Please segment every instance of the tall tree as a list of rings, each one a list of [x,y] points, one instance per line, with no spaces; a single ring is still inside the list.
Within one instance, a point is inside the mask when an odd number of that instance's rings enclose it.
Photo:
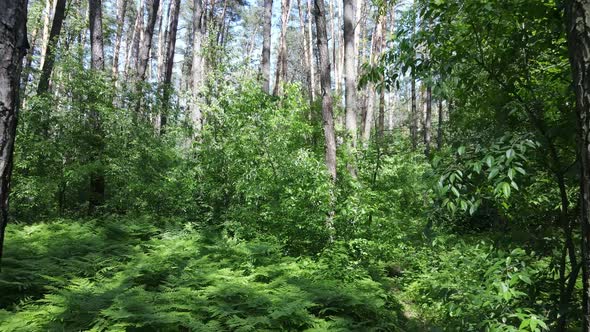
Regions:
[[[426,158],[430,156],[431,133],[432,117],[432,88],[429,83],[426,88],[425,99],[425,115],[424,120],[423,135],[425,147],[424,154],[425,152]]]
[[[199,99],[200,91],[205,81],[206,69],[206,59],[203,53],[203,46],[206,42],[207,28],[207,15],[206,6],[203,2],[203,0],[194,0],[193,5],[193,18],[192,22],[193,26],[193,52],[192,71],[191,75],[192,79],[192,86],[193,100],[191,106],[190,116],[193,127],[197,132],[201,130],[203,120],[201,110],[199,104]]]
[[[164,130],[167,123],[167,112],[169,108],[172,75],[173,69],[177,30],[180,10],[180,0],[171,0],[169,24],[166,37],[167,43],[166,48],[165,65],[163,79],[162,83],[163,87],[163,101],[164,109],[161,114],[160,121],[160,132]]]
[[[100,72],[104,70],[104,48],[102,26],[102,0],[89,0],[89,22],[91,53],[91,68],[96,72]],[[89,213],[93,213],[96,207],[100,205],[104,202],[105,188],[105,179],[102,171],[99,169],[90,173],[90,188]],[[94,143],[96,150],[91,158],[93,162],[101,155],[104,148],[104,144],[102,138],[100,119],[100,113],[95,109],[91,109],[90,116],[92,127]]]
[[[26,26],[27,16],[27,0],[1,0],[0,5],[0,51],[0,260],[2,259],[4,238],[9,216],[9,195],[13,161],[13,155],[16,132],[19,100],[19,84],[22,61],[28,47]]]
[[[315,10],[314,12],[316,25],[317,43],[319,54],[319,63],[322,104],[322,111],[325,140],[325,162],[333,181],[335,181],[337,176],[336,167],[336,145],[334,124],[333,111],[333,101],[331,87],[331,80],[327,33],[326,28],[326,18],[324,0],[314,0]]]
[[[411,79],[411,86],[410,91],[411,97],[410,95],[411,100],[410,123],[410,131],[412,146],[415,150],[418,142],[418,118],[416,100],[416,80],[412,72]],[[414,71],[414,69],[411,70]]]
[[[273,0],[264,0],[264,9],[263,32],[263,42],[261,64],[261,70],[263,90],[268,93],[270,93],[270,64],[271,44],[272,22],[272,8]]]
[[[376,98],[375,85],[373,82],[369,82],[367,86],[367,107],[365,116],[362,123],[362,129],[361,138],[364,144],[366,145],[370,137],[371,130],[373,126],[374,111]],[[382,43],[384,30],[383,30],[386,14],[383,12],[379,14],[374,30],[372,38],[370,55],[369,60],[369,65],[375,65],[383,47]]]
[[[62,27],[65,16],[66,0],[57,0],[54,17],[53,19],[48,41],[44,53],[45,54],[41,72],[41,74],[37,89],[37,94],[41,94],[47,92],[49,88],[49,83],[54,64],[55,56],[55,49]]]
[[[279,48],[278,52],[276,73],[275,80],[275,84],[273,90],[273,95],[280,95],[282,92],[282,83],[286,82],[287,72],[287,56],[286,52],[287,44],[286,35],[290,16],[291,2],[290,0],[281,0],[281,28],[279,42]]]
[[[147,68],[149,60],[149,56],[152,44],[154,30],[159,6],[161,0],[145,0],[147,15],[147,20],[144,29],[141,34],[137,56],[137,63],[136,72],[138,80],[141,82],[145,81]]]
[[[113,59],[112,74],[115,79],[118,77],[119,57],[123,34],[123,31],[125,23],[126,14],[127,10],[128,0],[118,0],[117,19],[117,27],[115,37],[115,42],[113,50]]]
[[[578,147],[580,170],[580,195],[582,239],[582,249],[583,311],[583,321],[582,330],[586,332],[590,331],[590,75],[590,51],[590,19],[590,0],[568,0],[566,8],[567,31],[569,54],[573,78],[573,86],[576,97],[576,108],[578,128]]]
[[[353,0],[343,0],[344,12],[344,49],[345,47],[344,62],[345,100],[345,116],[346,138],[350,147],[356,148],[357,124],[357,84],[356,80],[357,66],[357,56],[355,46],[355,29],[356,31],[355,5],[357,1]],[[351,167],[351,173],[355,172]]]
[[[306,29],[304,14],[304,9],[301,4],[301,0],[297,0],[298,12],[301,33],[304,39],[303,43],[304,57],[304,64],[307,70],[306,75],[308,86],[308,91],[311,104],[314,100],[314,62],[311,55],[313,48],[308,42],[309,38],[308,33],[311,32]],[[312,19],[309,16],[308,19]]]

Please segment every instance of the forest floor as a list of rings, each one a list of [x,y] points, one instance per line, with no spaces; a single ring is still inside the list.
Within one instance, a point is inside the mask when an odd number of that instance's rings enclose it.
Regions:
[[[0,282],[0,331],[78,331],[82,330],[161,331],[263,331],[268,330],[315,331],[411,331],[427,331],[410,303],[399,303],[392,280],[374,280],[327,266],[318,259],[286,257],[276,244],[258,241],[237,241],[210,230],[200,230],[179,222],[156,222],[149,217],[129,220],[108,219],[96,220],[60,220],[31,225],[10,225]]]

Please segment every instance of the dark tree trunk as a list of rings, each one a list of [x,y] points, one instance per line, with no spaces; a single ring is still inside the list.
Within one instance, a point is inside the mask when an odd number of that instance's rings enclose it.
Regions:
[[[324,0],[314,0],[315,6],[315,16],[317,35],[317,45],[319,53],[319,63],[322,103],[322,109],[323,123],[325,138],[325,162],[333,181],[335,181],[337,176],[336,169],[336,149],[335,134],[333,112],[333,103],[331,87],[330,65],[329,58],[328,44],[326,27],[325,10]]]
[[[430,157],[431,132],[432,112],[432,89],[429,84],[426,89],[426,94],[425,98],[426,110],[425,115],[423,132],[425,148],[424,152],[426,157]]]
[[[9,195],[13,161],[13,154],[17,123],[20,73],[22,68],[22,60],[29,46],[27,39],[26,25],[27,15],[27,0],[1,0],[0,5],[0,51],[0,96],[0,261],[2,258],[4,237],[9,215]]]
[[[51,28],[49,38],[45,52],[45,59],[42,67],[41,74],[37,89],[37,94],[41,94],[47,92],[49,88],[49,83],[54,65],[55,55],[55,49],[62,27],[65,16],[66,0],[57,0],[54,17]]]
[[[279,41],[279,51],[277,59],[277,64],[275,80],[275,84],[273,90],[273,95],[277,96],[282,94],[282,84],[286,81],[287,73],[287,63],[286,36],[290,14],[291,4],[290,0],[281,0],[281,29]]]
[[[104,69],[104,50],[102,26],[102,0],[89,0],[89,22],[91,53],[91,69],[97,73],[101,73]],[[90,175],[89,215],[95,212],[95,208],[104,203],[105,189],[105,179],[102,170],[98,169]],[[92,157],[92,161],[100,160],[104,147],[104,143],[102,137],[100,114],[96,109],[90,109],[90,115],[91,125],[93,132],[93,137],[96,148],[95,155]],[[90,96],[93,98],[96,96]]]
[[[91,68],[94,70],[100,71],[104,70],[104,50],[102,26],[102,0],[89,0],[89,17],[90,31],[91,53]]]
[[[147,17],[147,21],[143,32],[140,39],[137,58],[137,77],[140,82],[144,82],[146,78],[146,72],[149,60],[149,54],[151,49],[153,37],[154,30],[156,22],[158,9],[160,4],[160,0],[146,0]]]
[[[170,100],[172,72],[173,68],[178,22],[180,10],[180,0],[172,0],[171,2],[169,27],[168,28],[164,75],[162,84],[163,86],[163,103],[164,105],[160,120],[160,131],[162,134],[167,123],[167,118]]]
[[[576,97],[576,105],[578,128],[578,150],[581,169],[580,182],[582,245],[583,311],[582,313],[583,319],[582,331],[586,332],[590,331],[590,210],[590,90],[590,55],[589,51],[590,45],[590,0],[569,0],[566,7],[567,31],[569,54],[573,77],[573,86]]]
[[[272,19],[272,0],[264,0],[264,10],[263,33],[263,43],[261,63],[261,70],[263,90],[267,93],[270,93],[270,61],[271,41]]]

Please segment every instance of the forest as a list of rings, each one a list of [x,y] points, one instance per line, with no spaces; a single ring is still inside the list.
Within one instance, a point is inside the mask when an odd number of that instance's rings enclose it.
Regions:
[[[590,0],[0,0],[0,332],[9,331],[484,331],[590,331]]]

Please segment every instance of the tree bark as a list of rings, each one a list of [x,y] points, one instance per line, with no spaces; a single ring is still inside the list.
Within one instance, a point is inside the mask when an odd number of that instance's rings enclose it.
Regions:
[[[192,86],[193,100],[191,106],[190,119],[196,134],[202,129],[203,119],[201,110],[199,104],[200,99],[199,96],[205,80],[206,68],[206,60],[202,52],[202,48],[203,44],[206,40],[206,29],[207,23],[206,6],[204,5],[202,0],[194,0],[193,7],[193,44],[192,79]]]
[[[364,145],[366,147],[370,138],[371,131],[373,127],[374,113],[376,98],[375,84],[371,82],[367,85],[367,107],[366,112],[362,126],[362,133],[361,137]],[[378,17],[373,34],[371,44],[371,50],[369,60],[369,64],[372,66],[376,64],[377,60],[381,53],[383,46],[383,38],[385,18],[385,14],[378,15]]]
[[[149,59],[149,54],[151,49],[153,37],[154,30],[156,21],[158,9],[160,4],[160,0],[146,0],[147,18],[146,24],[141,36],[139,44],[137,60],[137,67],[136,71],[137,77],[140,82],[144,82],[146,78],[146,71]]]
[[[576,108],[578,128],[578,149],[580,164],[580,195],[582,239],[582,265],[583,297],[582,301],[583,309],[582,315],[583,319],[582,328],[584,332],[590,331],[590,75],[590,55],[588,51],[590,47],[590,0],[569,0],[566,6],[567,34],[569,54],[573,78],[573,86],[576,97]]]
[[[432,88],[430,84],[426,87],[425,106],[425,114],[423,132],[425,148],[424,152],[426,157],[430,157],[431,132],[432,114]]]
[[[281,0],[281,29],[279,43],[279,49],[277,61],[276,75],[275,80],[275,84],[273,90],[273,95],[277,96],[282,94],[282,83],[286,82],[287,74],[286,35],[289,21],[291,5],[291,0]]]
[[[333,112],[333,103],[331,87],[330,67],[328,45],[326,26],[326,18],[324,0],[314,0],[315,8],[314,16],[315,16],[317,40],[317,45],[319,52],[321,93],[322,99],[322,111],[325,140],[325,160],[328,171],[333,181],[336,181],[337,176],[336,165],[336,147],[334,123]]]
[[[97,73],[104,71],[104,50],[102,26],[102,0],[89,0],[89,22],[91,53],[91,69]],[[100,170],[95,170],[90,175],[90,187],[89,210],[89,214],[94,213],[95,209],[103,203],[105,194],[105,180],[104,173]],[[104,143],[102,139],[103,134],[101,128],[100,113],[95,109],[90,109],[90,119],[94,136],[96,149],[92,158],[92,162],[101,157],[104,147]],[[90,96],[93,98],[96,96]]]
[[[136,67],[137,63],[137,52],[139,48],[140,39],[143,28],[143,12],[145,5],[145,0],[140,0],[137,9],[136,17],[132,32],[130,36],[127,41],[127,50],[125,64],[125,76],[128,80],[131,78],[130,72]]]
[[[170,14],[167,39],[166,54],[163,84],[163,110],[160,117],[160,133],[164,132],[167,121],[167,117],[170,107],[170,96],[172,89],[171,82],[173,69],[174,59],[178,22],[180,10],[180,0],[171,0]]]
[[[264,0],[264,10],[263,33],[263,43],[261,63],[261,67],[262,83],[263,89],[266,93],[270,93],[270,65],[271,43],[272,21],[272,8],[273,0]]]
[[[304,39],[303,43],[304,55],[304,65],[307,69],[306,73],[308,86],[308,92],[311,104],[314,100],[313,77],[313,72],[312,65],[313,67],[313,62],[310,55],[310,48],[308,42],[309,38],[305,23],[303,8],[301,4],[301,0],[297,0],[298,12],[301,33]]]
[[[414,150],[417,147],[418,135],[418,117],[416,103],[416,82],[415,78],[412,73],[411,82],[411,102],[410,125],[410,131],[412,146]]]
[[[4,238],[9,216],[9,195],[13,161],[13,154],[17,123],[20,73],[22,68],[22,60],[28,48],[26,25],[27,15],[27,0],[1,0],[0,5],[0,51],[0,267],[3,253]]]
[[[357,57],[355,46],[355,32],[356,28],[355,7],[355,0],[343,0],[344,10],[344,46],[345,50],[344,63],[345,99],[345,114],[346,139],[352,151],[356,147],[357,125],[357,85],[356,81]],[[349,167],[353,176],[355,172],[354,169]]]
[[[437,135],[437,150],[439,150],[442,148],[443,140],[443,134],[442,127],[444,119],[443,110],[443,104],[442,99],[439,99],[438,104],[438,114]]]
[[[42,67],[41,74],[37,89],[37,94],[41,94],[47,92],[49,88],[49,83],[54,64],[55,56],[55,51],[65,16],[66,0],[57,0],[54,17],[49,35],[49,39],[44,52],[44,59]]]
[[[112,75],[115,80],[118,76],[119,58],[120,50],[122,41],[123,31],[126,15],[128,0],[119,0],[119,4],[117,12],[117,27],[114,46],[113,51],[113,56]]]

